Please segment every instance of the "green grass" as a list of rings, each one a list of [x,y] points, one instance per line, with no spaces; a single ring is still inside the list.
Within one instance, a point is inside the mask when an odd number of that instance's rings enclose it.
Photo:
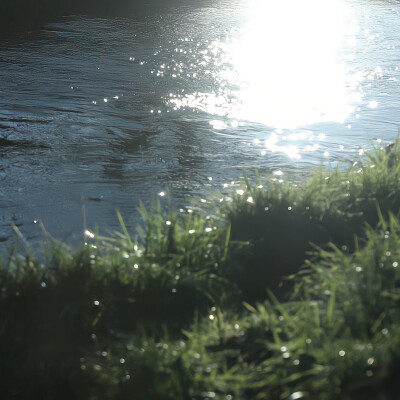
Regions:
[[[400,152],[395,147],[390,153],[378,149],[358,164],[329,171],[318,169],[308,181],[297,187],[288,183],[251,184],[244,179],[240,190],[208,201],[189,213],[166,212],[156,202],[148,212],[141,206],[143,222],[135,234],[127,231],[120,213],[121,232],[106,238],[86,230],[83,248],[74,250],[46,235],[40,257],[26,245],[9,251],[0,268],[0,399],[19,399],[294,399],[299,398],[325,400],[393,399],[398,397],[400,364],[400,225],[398,213],[400,202]]]

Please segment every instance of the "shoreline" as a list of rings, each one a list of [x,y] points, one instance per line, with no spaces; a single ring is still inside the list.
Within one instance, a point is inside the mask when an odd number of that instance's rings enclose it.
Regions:
[[[400,363],[400,312],[398,307],[400,284],[400,222],[397,217],[400,206],[400,154],[397,144],[389,151],[377,148],[367,159],[345,170],[316,170],[311,178],[298,188],[285,182],[264,186],[246,181],[229,196],[211,198],[197,211],[183,215],[172,210],[163,211],[157,202],[151,210],[140,208],[144,224],[138,227],[135,238],[126,228],[122,216],[118,214],[122,231],[111,237],[103,237],[89,230],[85,231],[86,244],[76,251],[48,236],[43,242],[44,256],[40,261],[27,246],[10,250],[0,270],[0,347],[5,385],[0,387],[0,398],[79,398],[214,399],[390,399],[398,393],[397,373]]]

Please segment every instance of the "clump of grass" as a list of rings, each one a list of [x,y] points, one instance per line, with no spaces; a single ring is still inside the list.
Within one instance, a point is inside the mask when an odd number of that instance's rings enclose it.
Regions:
[[[238,332],[227,334],[228,328],[219,335],[219,345],[215,347],[215,340],[210,340],[213,362],[229,359],[227,355],[231,354],[231,371],[220,368],[214,382],[225,381],[227,389],[233,380],[239,389],[238,398],[283,399],[293,393],[301,393],[302,397],[316,399],[389,399],[398,396],[399,385],[396,378],[399,368],[399,345],[400,315],[399,309],[400,277],[398,266],[400,255],[400,227],[398,219],[391,215],[388,225],[382,221],[380,229],[367,228],[365,246],[354,253],[345,252],[332,245],[330,251],[319,249],[315,256],[296,277],[295,289],[290,299],[280,303],[271,292],[269,300],[254,306],[245,303],[246,312],[237,320],[228,319],[232,327],[233,321]],[[202,334],[212,330],[210,321]],[[217,393],[219,387],[213,386]]]
[[[224,211],[232,228],[232,238],[236,252],[235,261],[229,267],[227,274],[235,282],[249,295],[247,299],[251,301],[266,299],[266,287],[273,288],[277,295],[291,290],[291,284],[286,290],[282,289],[282,276],[290,276],[297,271],[312,248],[311,243],[325,248],[331,242],[354,251],[354,237],[365,238],[365,223],[375,227],[379,221],[379,208],[385,219],[391,211],[397,216],[400,205],[400,162],[397,147],[388,153],[383,149],[375,149],[375,154],[367,153],[367,158],[354,163],[350,168],[344,169],[339,167],[332,171],[318,169],[304,185],[294,186],[289,183],[272,183],[265,189],[261,186],[252,186],[246,180],[239,194],[234,194],[232,203],[226,203]]]
[[[129,233],[120,214],[121,232],[106,238],[86,230],[84,247],[76,251],[48,236],[44,241],[43,256],[38,259],[28,247],[22,256],[20,251],[11,251],[0,267],[0,340],[1,398],[96,399],[292,399],[393,399],[399,391],[396,375],[400,367],[400,289],[399,156],[396,147],[388,154],[379,150],[360,165],[328,172],[320,169],[301,188],[286,184],[274,184],[264,188],[246,184],[229,202],[213,214],[164,212],[156,202],[148,212],[141,206],[143,222],[135,237]],[[288,285],[281,287],[288,274]]]

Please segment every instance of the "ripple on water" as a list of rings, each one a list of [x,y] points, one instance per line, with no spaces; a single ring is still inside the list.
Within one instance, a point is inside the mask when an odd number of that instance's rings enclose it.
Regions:
[[[322,162],[332,163],[344,158],[352,159],[375,143],[385,145],[395,137],[400,124],[399,57],[398,2],[332,1],[327,8],[315,0],[274,2],[254,1],[252,9],[245,0],[203,2],[187,7],[168,9],[130,18],[107,18],[71,17],[49,26],[34,35],[17,37],[0,44],[0,177],[1,183],[0,208],[23,217],[22,230],[30,236],[37,234],[32,220],[43,220],[49,231],[66,238],[83,227],[82,205],[86,207],[87,223],[116,228],[115,208],[127,216],[127,223],[134,223],[138,201],[151,199],[168,190],[180,205],[186,197],[201,194],[205,187],[221,187],[225,182],[237,180],[244,170],[250,175],[255,171],[303,171]]]

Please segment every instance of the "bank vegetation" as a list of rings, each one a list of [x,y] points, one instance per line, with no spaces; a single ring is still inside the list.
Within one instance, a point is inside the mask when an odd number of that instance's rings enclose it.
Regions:
[[[318,169],[308,181],[299,186],[268,179],[263,184],[243,181],[241,186],[202,202],[183,212],[165,210],[156,202],[150,211],[141,206],[143,221],[135,233],[127,231],[120,213],[121,232],[105,237],[86,229],[81,249],[75,250],[45,233],[42,249],[31,249],[16,227],[17,243],[4,257],[0,272],[0,398],[5,399],[222,399],[248,399],[391,400],[398,397],[400,364],[400,154],[396,143],[390,151],[379,149],[358,162],[332,170]]]

